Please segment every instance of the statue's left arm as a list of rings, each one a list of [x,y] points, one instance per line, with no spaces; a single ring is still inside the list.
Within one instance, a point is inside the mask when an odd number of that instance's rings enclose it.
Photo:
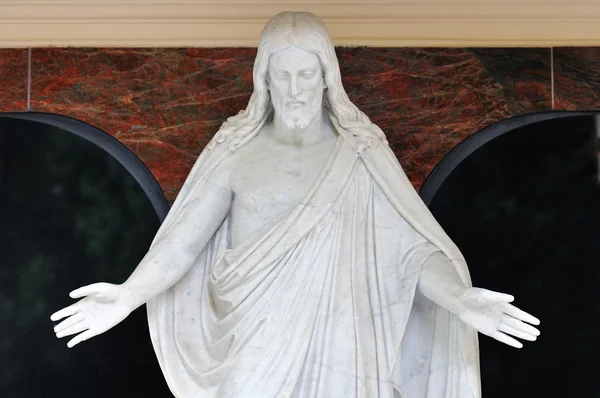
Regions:
[[[529,324],[539,325],[539,320],[531,315],[510,304],[514,300],[513,296],[484,289],[465,286],[451,261],[441,252],[435,252],[427,258],[423,265],[419,279],[418,287],[422,294],[430,300],[458,316],[463,322],[480,332],[508,345],[518,348],[522,348],[522,343],[511,336],[525,340],[534,341],[540,333],[537,329]]]

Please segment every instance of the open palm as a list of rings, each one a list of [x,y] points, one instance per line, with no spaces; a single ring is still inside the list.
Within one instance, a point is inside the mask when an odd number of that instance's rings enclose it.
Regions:
[[[535,341],[540,334],[539,330],[529,324],[540,325],[540,320],[510,304],[514,300],[514,296],[479,288],[469,288],[460,296],[461,308],[458,312],[460,319],[480,332],[508,345],[518,348],[522,348],[523,344],[511,336],[530,341]]]
[[[81,342],[87,340],[112,328],[126,318],[134,309],[133,302],[130,292],[120,285],[105,283],[98,283],[78,288],[69,294],[73,298],[85,298],[51,315],[51,321],[57,321],[66,318],[54,328],[57,337],[60,338],[80,333],[68,342],[67,346],[71,348]]]

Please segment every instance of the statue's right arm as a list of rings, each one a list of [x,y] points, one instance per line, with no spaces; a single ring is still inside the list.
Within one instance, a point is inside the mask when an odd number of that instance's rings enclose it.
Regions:
[[[209,242],[230,210],[233,195],[229,183],[230,165],[227,161],[214,171],[205,183],[200,193],[183,209],[178,222],[174,225],[158,239],[131,275],[122,286],[132,293],[136,308],[173,285],[183,277],[194,263],[195,260]]]
[[[158,239],[126,281],[122,284],[96,283],[82,287],[71,292],[70,297],[82,299],[52,314],[50,320],[57,321],[62,320],[54,329],[58,338],[78,334],[66,344],[71,347],[112,328],[126,318],[131,312],[150,299],[171,287],[185,275],[214,234],[230,210],[233,194],[229,184],[229,177],[231,169],[231,161],[225,161],[208,179],[196,197],[189,199],[187,205],[181,209],[179,221],[170,228]]]

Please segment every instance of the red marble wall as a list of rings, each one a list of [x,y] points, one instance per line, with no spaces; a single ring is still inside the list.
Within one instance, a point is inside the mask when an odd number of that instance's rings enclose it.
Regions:
[[[27,67],[28,61],[26,49],[0,49],[0,111],[20,111],[26,109],[27,97]]]
[[[251,93],[254,49],[52,49],[32,49],[31,110],[71,116],[99,127],[123,142],[145,162],[161,184],[169,200],[174,199],[197,155],[226,118],[244,108]],[[394,150],[417,189],[436,163],[454,146],[483,127],[514,115],[552,109],[550,49],[455,49],[365,48],[337,48],[345,85],[351,99],[385,131]],[[555,105],[557,109],[598,109],[600,102],[600,50],[593,48],[555,48]],[[0,111],[26,111],[27,85],[27,50],[0,49]]]

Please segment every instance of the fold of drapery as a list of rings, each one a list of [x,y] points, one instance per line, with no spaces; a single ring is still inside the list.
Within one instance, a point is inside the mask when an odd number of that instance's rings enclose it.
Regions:
[[[157,357],[171,389],[177,397],[256,398],[308,397],[455,398],[479,397],[478,383],[471,378],[479,369],[473,354],[477,349],[476,336],[453,315],[419,295],[416,288],[421,267],[428,255],[441,249],[408,221],[398,209],[406,199],[379,181],[395,171],[386,164],[377,171],[341,136],[314,186],[295,208],[264,226],[236,248],[229,248],[229,219],[225,220],[191,269],[177,284],[148,303],[149,326]],[[224,155],[212,152],[200,158],[183,193],[183,199],[175,205],[161,230],[167,231],[181,209],[186,206],[185,197],[200,193],[206,177]]]

